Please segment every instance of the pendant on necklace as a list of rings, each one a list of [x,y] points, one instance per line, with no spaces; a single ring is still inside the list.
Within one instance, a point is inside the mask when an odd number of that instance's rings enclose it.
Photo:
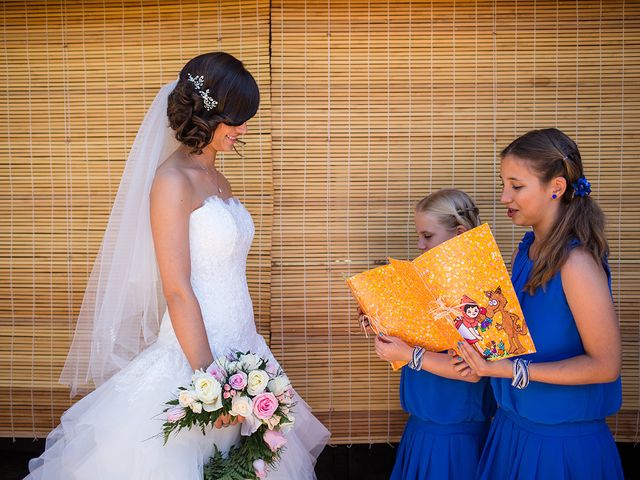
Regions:
[[[222,190],[220,186],[219,177],[217,170],[214,169],[215,178],[216,186],[218,193],[218,194],[222,194]]]

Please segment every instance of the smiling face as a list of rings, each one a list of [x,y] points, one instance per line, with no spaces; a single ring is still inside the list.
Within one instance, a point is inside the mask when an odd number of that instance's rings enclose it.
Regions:
[[[452,229],[446,227],[440,223],[436,215],[428,212],[423,212],[415,211],[414,221],[418,238],[417,246],[420,251],[425,252],[438,245],[458,235],[458,229],[465,227],[460,227]]]
[[[557,181],[552,181],[545,185],[528,165],[526,161],[512,155],[506,155],[501,162],[501,175],[503,186],[501,201],[507,208],[507,214],[515,225],[524,226],[530,226],[548,231],[552,226],[555,220],[561,200],[560,196],[564,190],[558,185]],[[558,198],[553,198],[554,193]]]
[[[224,152],[231,151],[239,138],[241,136],[247,133],[247,124],[246,122],[238,126],[230,126],[223,123],[218,124],[214,132],[212,140],[209,146],[217,152]]]
[[[477,317],[480,313],[479,308],[477,305],[468,305],[464,308],[467,316],[473,319]]]

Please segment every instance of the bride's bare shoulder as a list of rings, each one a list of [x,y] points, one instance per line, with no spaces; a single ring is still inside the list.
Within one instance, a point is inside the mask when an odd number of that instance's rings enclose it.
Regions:
[[[169,156],[156,170],[154,181],[165,176],[174,177],[182,177],[189,178],[189,174],[190,166],[185,155],[179,150],[177,150]]]
[[[190,204],[193,190],[192,181],[190,174],[190,169],[179,155],[174,154],[161,164],[156,171],[154,179],[151,188],[150,198],[152,205],[157,204],[166,205],[167,202],[173,203],[176,202]]]

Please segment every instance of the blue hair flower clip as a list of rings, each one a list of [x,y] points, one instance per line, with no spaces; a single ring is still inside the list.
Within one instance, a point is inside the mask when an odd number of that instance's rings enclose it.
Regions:
[[[582,175],[577,181],[572,184],[574,191],[574,196],[578,196],[582,197],[587,196],[591,193],[591,185],[589,181]]]

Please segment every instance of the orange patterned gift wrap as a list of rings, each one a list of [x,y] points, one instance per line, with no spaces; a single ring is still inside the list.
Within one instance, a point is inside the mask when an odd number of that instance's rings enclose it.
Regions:
[[[400,337],[409,344],[422,346],[431,351],[442,351],[453,347],[463,338],[489,360],[504,358],[535,352],[535,348],[507,270],[497,245],[488,224],[484,224],[453,238],[426,252],[411,262],[389,259],[390,264],[358,274],[346,280],[349,286],[376,333]]]

